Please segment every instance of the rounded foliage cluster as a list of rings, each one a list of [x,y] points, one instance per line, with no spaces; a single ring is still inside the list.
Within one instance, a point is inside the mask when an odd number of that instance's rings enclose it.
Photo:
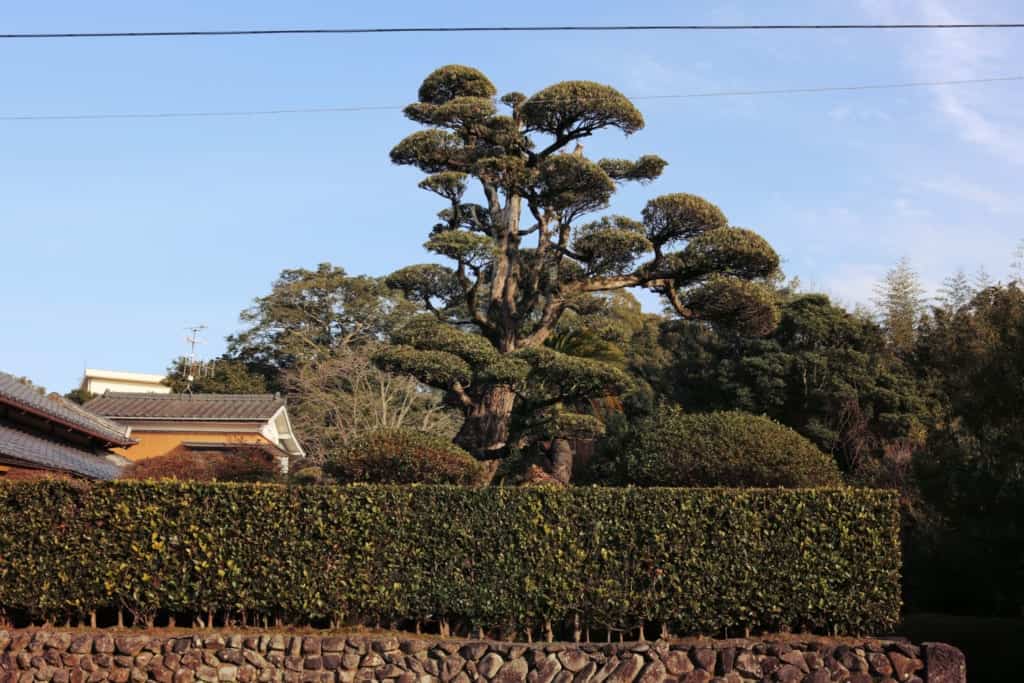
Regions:
[[[764,417],[736,411],[686,414],[674,409],[668,409],[641,423],[635,431],[625,453],[626,474],[629,481],[642,486],[813,487],[840,485],[842,481],[838,467],[832,459],[795,431]]]
[[[471,485],[483,483],[484,467],[468,453],[443,437],[408,429],[388,429],[370,432],[353,439],[329,457],[325,464],[324,470],[340,483],[384,483],[407,484],[415,483]]]
[[[588,134],[603,127],[616,127],[629,135],[644,127],[644,118],[630,100],[612,87],[589,81],[564,81],[541,90],[523,103],[521,109],[524,120],[531,129],[558,136]]]
[[[727,226],[727,218],[717,206],[698,196],[684,193],[674,193],[657,197],[649,201],[642,212],[644,221],[651,242],[658,245],[670,244],[679,240],[688,240],[706,232]]]
[[[471,67],[460,65],[447,65],[437,69],[427,76],[420,87],[418,94],[420,102],[438,105],[446,103],[457,97],[466,97],[489,98],[496,94],[496,89],[489,79],[480,71]]]

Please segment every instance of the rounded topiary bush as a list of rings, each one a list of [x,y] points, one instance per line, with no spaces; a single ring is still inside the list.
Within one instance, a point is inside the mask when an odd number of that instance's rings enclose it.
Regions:
[[[687,413],[670,409],[661,411],[637,426],[624,454],[626,480],[640,486],[816,487],[838,485],[843,481],[834,460],[797,432],[765,417],[739,412]]]
[[[370,432],[351,439],[343,447],[332,453],[325,463],[325,471],[339,483],[416,483],[473,485],[483,483],[485,468],[467,452],[443,437],[407,429],[390,429]]]

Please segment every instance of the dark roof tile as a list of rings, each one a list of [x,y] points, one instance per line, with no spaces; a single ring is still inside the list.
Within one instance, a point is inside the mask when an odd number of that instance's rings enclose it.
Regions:
[[[283,399],[272,394],[166,394],[107,392],[85,404],[88,410],[113,419],[194,420],[227,421],[264,421],[270,419],[285,403]]]
[[[51,421],[57,422],[77,431],[98,439],[121,446],[125,446],[136,443],[128,437],[128,428],[117,424],[57,395],[44,395],[38,388],[10,374],[0,372],[0,404],[6,404],[18,409],[38,415]]]
[[[77,449],[60,443],[54,442],[8,427],[0,425],[0,455],[19,460],[44,469],[66,471],[90,478],[107,480],[118,478],[121,468],[103,455]]]

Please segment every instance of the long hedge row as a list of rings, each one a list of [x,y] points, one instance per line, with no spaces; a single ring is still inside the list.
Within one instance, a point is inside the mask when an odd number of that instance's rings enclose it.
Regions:
[[[187,614],[227,611],[294,621],[458,620],[476,627],[538,627],[546,621],[632,629],[640,622],[668,624],[677,633],[717,633],[725,629],[789,628],[863,633],[890,629],[899,615],[900,559],[896,499],[892,493],[868,490],[511,488],[465,488],[442,486],[285,487],[273,485],[124,482],[88,484],[50,481],[0,484],[0,607],[50,618],[117,606],[144,617],[159,612]]]

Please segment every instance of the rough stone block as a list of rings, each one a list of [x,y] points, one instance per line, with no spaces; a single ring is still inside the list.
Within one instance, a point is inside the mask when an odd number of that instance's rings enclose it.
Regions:
[[[520,656],[511,659],[505,662],[494,677],[495,683],[525,683],[529,667],[526,659]]]
[[[217,680],[224,682],[233,681],[237,680],[238,672],[238,667],[232,664],[225,664],[217,668]]]
[[[139,636],[134,635],[130,636],[119,636],[114,639],[114,651],[118,654],[133,657],[141,652],[143,647],[148,643],[149,638],[146,636]]]
[[[87,633],[83,633],[73,637],[70,642],[68,648],[68,652],[75,654],[89,654],[92,652],[93,636]]]
[[[944,643],[924,643],[923,649],[924,653],[924,662],[928,683],[967,683],[965,655],[958,649]]]

